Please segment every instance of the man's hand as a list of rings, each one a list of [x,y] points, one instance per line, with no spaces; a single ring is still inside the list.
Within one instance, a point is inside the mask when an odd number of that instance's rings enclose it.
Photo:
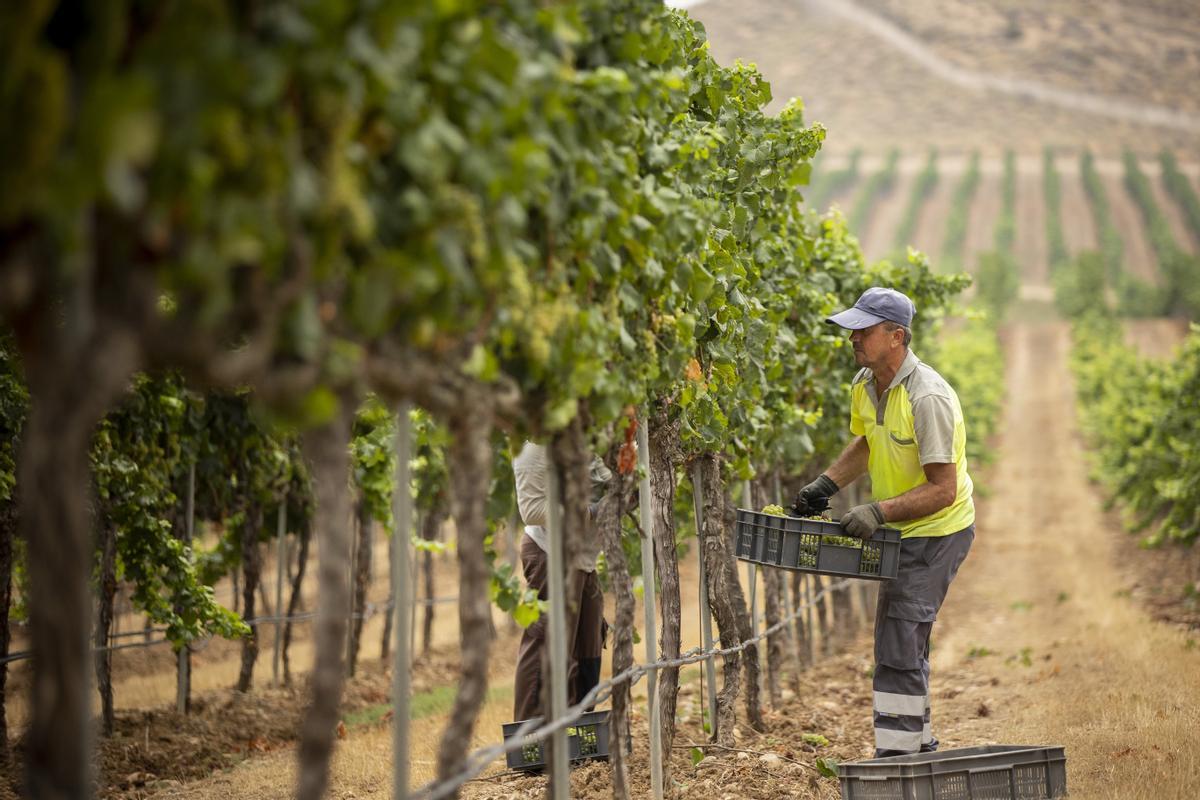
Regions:
[[[848,535],[863,539],[869,538],[885,521],[884,515],[878,502],[855,506],[841,518],[841,525]]]
[[[808,516],[818,514],[829,507],[828,498],[840,491],[837,485],[827,474],[821,474],[819,477],[801,489],[797,494],[791,510],[799,516]]]

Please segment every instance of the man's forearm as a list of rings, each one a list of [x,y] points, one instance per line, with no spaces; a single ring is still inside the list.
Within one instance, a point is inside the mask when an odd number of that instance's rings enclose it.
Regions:
[[[906,521],[930,515],[952,504],[955,498],[955,487],[949,487],[933,483],[924,483],[904,493],[888,500],[880,501],[879,505],[886,521]]]
[[[865,437],[859,436],[851,441],[825,473],[840,489],[844,488],[866,472],[868,467],[869,449]]]

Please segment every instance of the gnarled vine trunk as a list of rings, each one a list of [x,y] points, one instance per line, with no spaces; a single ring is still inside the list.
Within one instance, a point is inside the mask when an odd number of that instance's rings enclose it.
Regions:
[[[355,675],[363,625],[365,621],[367,606],[367,591],[370,579],[373,541],[372,532],[373,521],[366,503],[360,500],[357,509],[358,522],[357,526],[358,540],[354,570],[354,619],[351,627],[348,648],[348,669],[350,677]]]
[[[86,333],[59,328],[61,317],[57,299],[33,304],[26,317],[14,321],[30,395],[30,412],[23,429],[18,468],[19,531],[26,542],[30,588],[30,641],[35,667],[30,695],[32,718],[26,741],[26,794],[40,798],[80,798],[91,794],[92,727],[89,695],[91,603],[90,578],[94,541],[89,499],[93,491],[88,454],[95,426],[120,396],[139,361],[135,339],[122,330],[98,321]],[[78,318],[67,321],[67,328],[85,327]]]
[[[814,595],[817,596],[815,611],[817,618],[817,624],[820,634],[822,656],[829,656],[833,653],[832,630],[830,619],[830,607],[831,601],[830,592],[825,590],[834,581],[830,576],[811,575]]]
[[[290,667],[289,650],[292,637],[293,619],[299,610],[301,603],[301,594],[310,548],[312,529],[311,521],[305,521],[298,533],[298,547],[296,571],[291,581],[291,590],[283,632],[282,655],[284,678],[284,683],[287,687],[292,685],[292,677]]]
[[[188,482],[182,492],[183,506],[176,505],[172,526],[175,537],[188,549],[192,549],[195,519],[195,461],[189,468]],[[191,651],[187,644],[173,647],[176,663],[177,706],[185,714],[190,713],[191,665]],[[175,602],[174,609],[177,614],[185,613],[183,603]]]
[[[730,597],[732,590],[728,580],[728,564],[733,558],[724,523],[724,484],[721,477],[719,456],[706,454],[699,457],[699,468],[703,489],[702,530],[698,532],[701,542],[702,566],[708,581],[708,602],[720,630],[720,644],[723,649],[741,643],[738,621]],[[724,657],[722,688],[717,697],[718,715],[714,729],[713,740],[725,747],[734,747],[733,730],[736,723],[736,704],[741,682],[741,654],[734,653]]]
[[[812,621],[813,617],[810,606],[808,606],[807,577],[800,572],[792,573],[790,582],[794,608],[798,611],[794,623],[794,632],[801,651],[803,666],[812,666],[813,658]]]
[[[10,627],[10,614],[12,591],[13,553],[13,541],[16,524],[15,508],[9,503],[5,503],[0,509],[0,764],[5,764],[8,756],[8,730],[6,712],[6,686],[8,666],[5,660],[8,655],[11,638]]]
[[[677,659],[680,654],[681,630],[680,581],[675,536],[674,504],[676,484],[676,469],[680,455],[678,422],[669,420],[665,408],[658,408],[650,417],[648,430],[652,503],[651,514],[652,531],[643,532],[653,537],[659,585],[658,592],[661,624],[659,646],[659,659]],[[670,755],[675,735],[677,699],[679,686],[679,668],[669,667],[659,671],[658,683],[662,752]],[[664,786],[670,783],[669,758],[663,758]],[[643,580],[653,579],[644,569]]]
[[[241,545],[243,584],[242,588],[243,604],[243,618],[250,626],[250,635],[243,639],[239,675],[236,687],[237,691],[245,693],[251,688],[253,672],[259,650],[258,623],[252,621],[255,617],[255,595],[261,578],[262,566],[262,557],[259,539],[263,524],[263,514],[261,506],[255,503],[247,511],[241,534]]]
[[[304,450],[311,464],[316,500],[314,525],[318,536],[318,603],[314,634],[316,653],[311,680],[312,699],[301,728],[297,800],[321,800],[328,786],[329,766],[344,683],[344,645],[350,605],[348,578],[350,496],[348,487],[349,467],[350,416],[353,406],[343,400],[343,408],[331,421],[304,435]]]
[[[114,613],[114,601],[117,590],[116,569],[116,531],[110,524],[102,523],[100,527],[100,554],[97,613],[94,634],[94,659],[98,690],[101,700],[103,733],[110,737],[114,728],[114,710],[112,676],[112,652],[109,648]]]
[[[459,621],[462,658],[459,688],[439,746],[437,758],[437,778],[443,780],[452,777],[463,767],[476,720],[486,694],[491,637],[491,616],[488,590],[490,577],[484,546],[487,530],[485,506],[492,465],[490,442],[491,420],[484,403],[452,415],[448,423],[451,439],[447,454],[449,475],[451,508],[457,532],[457,554],[459,565]]]
[[[383,629],[381,636],[380,661],[386,664],[390,656],[391,639],[397,600],[395,592],[396,582],[392,573],[392,568],[395,564],[398,533],[394,532],[388,539],[389,589],[388,600]]]
[[[746,670],[746,685],[745,700],[748,724],[756,731],[765,732],[766,726],[762,715],[760,682],[761,674],[759,651],[757,645],[744,650],[744,659]],[[738,634],[741,641],[747,641],[756,635],[745,596],[737,573],[739,565],[735,556],[727,560],[727,584],[731,590],[729,596],[738,625]],[[736,542],[733,537],[736,530],[736,508],[730,492],[725,491],[724,521],[728,532],[732,553],[736,553]],[[751,496],[751,506],[757,508]]]
[[[603,545],[609,580],[615,596],[615,617],[612,629],[612,673],[615,677],[633,665],[633,639],[635,604],[628,564],[622,544],[621,520],[626,511],[625,501],[626,493],[631,490],[632,476],[620,475],[616,456],[621,446],[619,442],[613,445],[605,460],[613,475],[613,484],[599,505],[595,524]],[[630,687],[627,682],[614,687],[611,699],[610,728],[610,748],[614,800],[628,800],[630,794],[627,759],[631,749],[629,717]]]
[[[782,700],[782,687],[785,674],[789,640],[787,628],[785,627],[768,637],[767,643],[768,683],[770,700],[773,708],[778,708]],[[784,608],[783,595],[786,590],[786,575],[778,568],[766,567],[764,571],[764,612],[765,622],[768,627],[775,625],[784,618]]]
[[[431,649],[433,626],[435,619],[435,590],[434,555],[432,551],[428,550],[421,555],[425,602],[423,610],[422,639],[422,653],[428,655]],[[445,509],[440,501],[437,506],[424,516],[420,533],[422,540],[432,543],[437,540],[438,534],[445,519]]]

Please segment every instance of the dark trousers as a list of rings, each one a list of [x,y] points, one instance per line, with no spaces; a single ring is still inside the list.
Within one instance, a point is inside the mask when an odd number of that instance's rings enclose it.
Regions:
[[[932,627],[950,584],[970,549],[974,536],[974,525],[945,537],[915,537],[902,540],[898,578],[882,584],[875,618],[874,725],[877,757],[937,750],[937,741],[932,734],[929,686],[929,644]]]
[[[579,594],[574,603],[568,597],[567,610],[568,670],[568,702],[573,705],[578,702],[599,682],[603,641],[603,597],[596,573],[575,570]],[[547,616],[543,615],[523,632],[519,650],[514,685],[514,720],[520,721],[541,715],[541,695],[545,677],[542,670],[543,650],[546,638]],[[522,567],[528,586],[536,590],[540,599],[547,600],[547,554],[527,535],[522,538],[521,551]],[[566,586],[571,587],[570,575]]]

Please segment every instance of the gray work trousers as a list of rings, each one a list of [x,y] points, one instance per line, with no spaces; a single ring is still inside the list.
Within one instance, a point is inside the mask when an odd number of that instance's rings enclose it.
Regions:
[[[929,645],[931,629],[952,580],[966,557],[974,538],[974,524],[960,531],[944,537],[913,537],[902,540],[898,577],[881,585],[875,621],[875,668],[873,682],[874,731],[877,757],[936,750],[938,741],[932,736],[929,688]]]

